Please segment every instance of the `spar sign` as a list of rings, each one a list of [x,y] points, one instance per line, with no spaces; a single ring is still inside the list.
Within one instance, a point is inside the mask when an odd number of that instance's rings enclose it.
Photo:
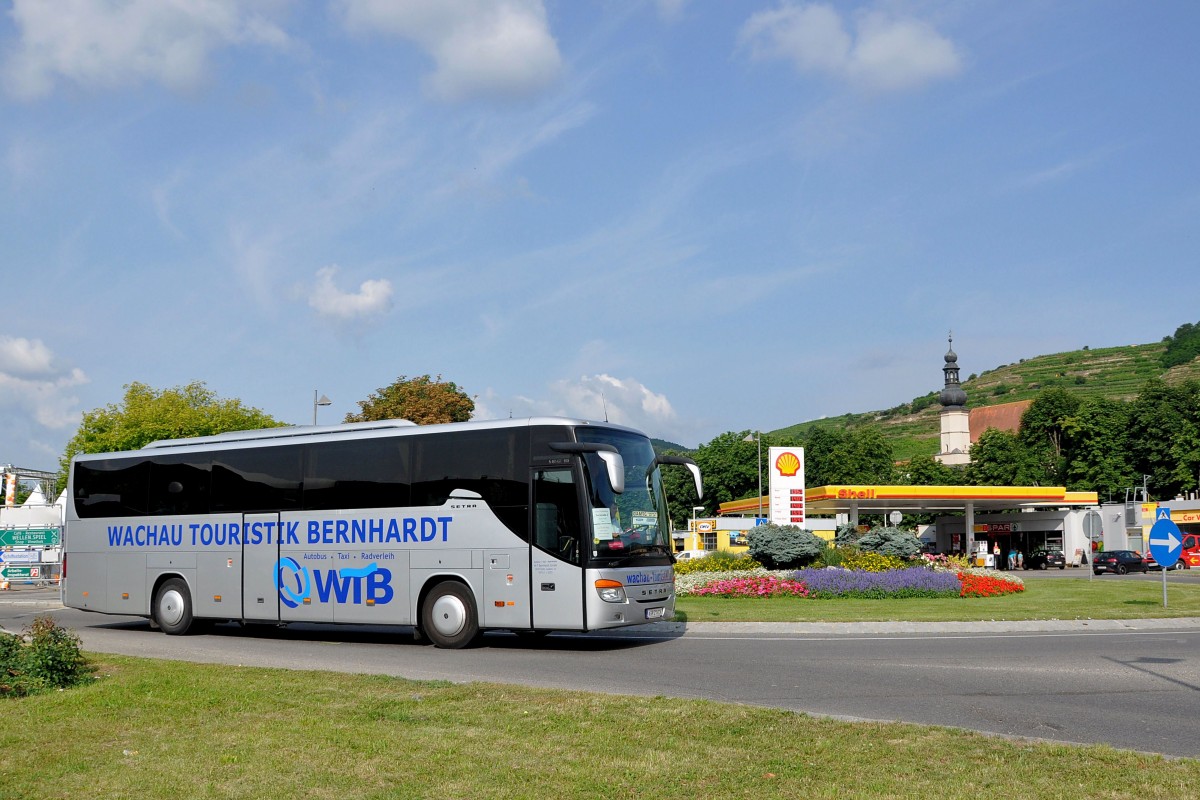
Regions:
[[[769,512],[770,522],[777,525],[796,525],[803,526],[805,521],[805,498],[804,449],[800,447],[769,447],[769,485],[770,505]]]

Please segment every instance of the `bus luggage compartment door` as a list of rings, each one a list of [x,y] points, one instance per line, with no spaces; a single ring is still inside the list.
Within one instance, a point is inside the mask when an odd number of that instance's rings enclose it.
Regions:
[[[278,622],[280,618],[280,588],[276,584],[276,576],[280,568],[278,535],[280,518],[278,513],[243,515],[243,599],[242,616],[244,620]],[[295,572],[289,571],[286,577],[297,578]],[[291,591],[291,586],[284,586]]]

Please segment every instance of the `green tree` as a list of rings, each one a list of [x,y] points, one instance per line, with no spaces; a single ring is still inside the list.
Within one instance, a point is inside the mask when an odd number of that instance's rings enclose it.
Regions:
[[[77,454],[134,450],[156,440],[182,438],[217,434],[232,431],[275,427],[283,425],[259,409],[245,406],[237,399],[221,399],[201,381],[169,389],[156,390],[143,383],[135,382],[124,386],[125,394],[120,404],[113,404],[85,413],[77,431],[68,443],[60,462],[59,492],[64,488],[71,459]]]
[[[986,486],[1036,485],[1036,470],[1031,468],[1029,454],[1016,434],[989,427],[971,447],[971,462],[967,469],[967,483]]]
[[[817,426],[809,430],[800,443],[805,447],[806,485],[813,486],[840,484],[890,484],[895,478],[894,461],[891,445],[877,428],[871,426],[855,429],[833,429]]]
[[[1130,408],[1128,403],[1100,398],[1085,402],[1076,414],[1065,422],[1067,463],[1065,487],[1078,491],[1096,491],[1101,499],[1120,496],[1121,490],[1134,484],[1134,472],[1128,458],[1128,429]]]
[[[846,435],[843,428],[836,430],[814,425],[801,439],[805,450],[805,461],[806,483],[810,486],[819,486],[848,483],[841,479],[844,473],[840,468],[841,453],[845,446]]]
[[[1134,477],[1133,485],[1141,485],[1141,476],[1147,476],[1151,496],[1160,499],[1173,497],[1185,487],[1189,448],[1184,444],[1176,446],[1175,437],[1190,430],[1197,416],[1197,391],[1194,382],[1173,387],[1156,378],[1148,382],[1131,405],[1128,429],[1128,449]]]
[[[1066,462],[1064,447],[1066,439],[1065,428],[1072,416],[1078,412],[1082,402],[1079,397],[1061,388],[1052,388],[1043,391],[1037,396],[1022,416],[1018,436],[1030,460],[1030,466],[1037,470],[1036,478],[1039,485],[1065,485]]]
[[[756,465],[758,446],[755,441],[745,441],[750,431],[722,433],[706,444],[699,447],[693,456],[704,477],[705,495],[703,502],[706,507],[714,512],[720,503],[756,496],[758,483],[758,470]],[[767,445],[764,439],[764,452]]]
[[[1185,323],[1177,328],[1173,336],[1164,337],[1167,346],[1161,357],[1161,365],[1165,369],[1190,362],[1200,355],[1200,324]]]
[[[849,432],[844,465],[846,479],[844,483],[881,484],[889,484],[895,480],[895,462],[891,444],[877,427],[869,426]]]
[[[965,470],[940,463],[933,455],[924,454],[913,457],[903,471],[902,483],[910,485],[927,486],[962,485],[965,479]]]
[[[432,379],[428,374],[410,379],[402,375],[390,385],[378,389],[365,400],[357,402],[361,411],[346,415],[345,422],[359,422],[392,419],[405,419],[420,425],[468,421],[475,408],[474,400],[453,382],[443,381],[441,374]]]
[[[1178,491],[1184,491],[1200,488],[1200,384],[1190,381],[1178,387],[1181,398],[1181,416],[1180,427],[1171,438],[1171,454],[1175,464],[1173,476]]]

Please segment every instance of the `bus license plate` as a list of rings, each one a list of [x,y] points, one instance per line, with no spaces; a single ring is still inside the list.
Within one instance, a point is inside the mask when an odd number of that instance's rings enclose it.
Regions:
[[[665,608],[661,607],[648,609],[646,611],[646,619],[656,619],[664,617]]]

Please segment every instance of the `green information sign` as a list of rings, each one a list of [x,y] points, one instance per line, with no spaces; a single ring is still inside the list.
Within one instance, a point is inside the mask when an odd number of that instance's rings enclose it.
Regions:
[[[2,529],[0,529],[0,546],[22,546],[41,547],[56,546],[61,544],[61,529],[57,528]]]
[[[5,564],[0,567],[0,571],[5,579],[11,580],[32,579],[36,579],[42,577],[43,567],[36,565],[15,565]]]

